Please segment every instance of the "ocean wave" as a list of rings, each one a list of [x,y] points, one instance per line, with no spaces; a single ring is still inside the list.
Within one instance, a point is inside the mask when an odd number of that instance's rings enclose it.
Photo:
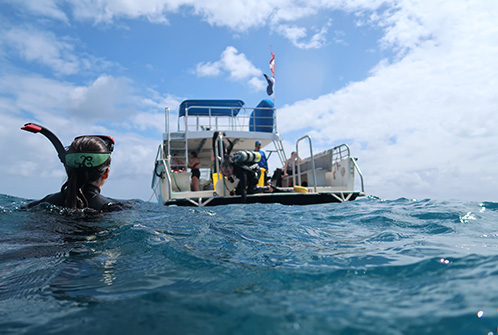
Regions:
[[[387,200],[371,197],[347,203],[304,206],[287,206],[276,204],[235,205],[207,208],[166,207],[146,202],[137,202],[137,206],[126,211],[101,214],[67,211],[50,205],[28,210],[21,209],[28,200],[0,195],[0,331],[7,333],[157,333],[187,333],[355,334],[484,333],[493,332],[498,323],[496,282],[498,278],[498,234],[496,230],[496,203],[405,199]]]

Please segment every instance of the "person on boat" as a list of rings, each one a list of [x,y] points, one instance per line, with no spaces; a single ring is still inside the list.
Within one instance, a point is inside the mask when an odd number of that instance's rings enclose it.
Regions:
[[[48,195],[42,199],[31,203],[27,205],[28,209],[42,203],[48,203],[59,206],[75,209],[89,208],[102,211],[111,211],[124,209],[124,204],[105,197],[100,194],[102,188],[109,176],[111,159],[111,153],[113,150],[114,142],[111,137],[103,136],[80,136],[75,138],[65,153],[64,160],[64,164],[67,175],[67,180],[63,185],[60,192]]]
[[[261,149],[262,142],[259,140],[258,139],[255,143],[255,151],[259,152],[261,154],[261,158],[259,162],[258,161],[258,166],[265,169],[264,172],[264,184],[266,185],[267,178],[268,168],[267,158],[265,152],[262,150]]]
[[[261,171],[257,163],[260,159],[260,155],[258,152],[248,151],[242,151],[240,152],[236,152],[223,162],[221,170],[222,174],[230,179],[234,177],[238,179],[238,183],[235,190],[235,195],[242,195],[242,201],[245,202],[247,194],[252,194],[257,193],[257,185],[260,177]]]
[[[192,191],[200,191],[199,181],[200,175],[200,161],[195,151],[192,151],[190,154],[189,166],[187,166],[191,169],[192,175]]]
[[[181,160],[178,156],[178,153],[175,153],[173,156],[171,167],[172,171],[175,172],[185,172],[185,162]]]
[[[245,202],[247,194],[252,194],[257,193],[257,185],[259,178],[260,169],[256,164],[252,166],[242,165],[237,165],[224,162],[221,169],[223,175],[228,177],[229,179],[234,177],[238,179],[238,183],[235,190],[235,195],[242,195],[242,201]]]
[[[286,177],[293,174],[293,168],[294,164],[297,164],[297,161],[302,162],[302,158],[298,157],[296,152],[294,150],[291,154],[291,157],[285,161],[283,169],[284,171],[283,177],[285,178]]]

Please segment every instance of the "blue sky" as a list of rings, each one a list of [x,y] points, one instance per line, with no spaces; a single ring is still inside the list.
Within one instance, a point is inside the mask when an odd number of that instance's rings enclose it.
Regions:
[[[37,122],[51,129],[68,145],[77,134],[108,133],[117,140],[110,179],[102,192],[110,197],[150,199],[150,182],[154,157],[164,129],[164,107],[176,110],[183,99],[208,98],[243,99],[249,107],[266,97],[263,73],[269,74],[270,50],[276,54],[275,97],[278,110],[279,129],[290,151],[297,138],[307,133],[312,135],[317,151],[344,142],[351,146],[365,176],[367,193],[384,198],[453,198],[478,201],[497,200],[497,167],[498,81],[498,26],[494,19],[498,14],[498,4],[494,1],[434,0],[273,1],[247,0],[222,1],[164,0],[131,1],[117,0],[2,0],[0,4],[0,116],[0,151],[5,160],[1,161],[0,193],[29,198],[37,198],[58,190],[64,179],[64,172],[49,142],[41,136],[29,134],[18,130],[25,122]]]

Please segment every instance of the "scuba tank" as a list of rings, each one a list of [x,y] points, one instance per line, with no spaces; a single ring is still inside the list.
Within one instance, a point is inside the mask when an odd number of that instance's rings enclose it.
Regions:
[[[261,153],[256,151],[243,150],[235,153],[229,158],[230,163],[238,165],[252,165],[259,162],[261,159]]]

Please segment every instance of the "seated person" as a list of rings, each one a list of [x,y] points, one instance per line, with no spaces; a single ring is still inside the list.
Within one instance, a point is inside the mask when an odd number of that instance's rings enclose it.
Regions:
[[[179,158],[177,153],[175,153],[172,158],[171,167],[172,171],[175,172],[184,172],[185,168],[185,162],[183,161]]]
[[[288,176],[293,174],[293,167],[295,163],[297,166],[297,161],[302,162],[302,158],[298,157],[296,152],[294,150],[291,154],[291,157],[285,161],[283,169],[284,173],[283,176],[284,178]]]

